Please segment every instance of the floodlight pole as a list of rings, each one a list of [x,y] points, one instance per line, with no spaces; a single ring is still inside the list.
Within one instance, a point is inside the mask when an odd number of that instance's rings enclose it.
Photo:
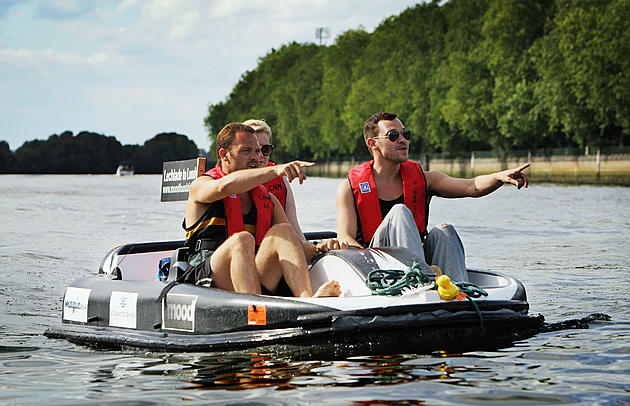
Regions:
[[[319,44],[321,47],[322,43],[322,39],[325,39],[329,37],[330,33],[329,27],[317,27],[315,31],[315,37],[319,40]]]

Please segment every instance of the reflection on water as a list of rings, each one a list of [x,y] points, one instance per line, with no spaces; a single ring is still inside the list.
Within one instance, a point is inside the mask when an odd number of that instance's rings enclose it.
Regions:
[[[406,355],[355,357],[342,361],[294,361],[276,358],[274,354],[254,353],[221,357],[202,356],[191,358],[187,356],[168,356],[158,362],[147,362],[141,369],[141,374],[150,375],[170,376],[194,384],[188,389],[213,389],[244,390],[271,386],[278,390],[295,389],[299,387],[331,386],[338,387],[360,387],[372,385],[393,385],[418,381],[435,381],[455,385],[470,385],[464,376],[479,374],[484,375],[490,372],[487,365],[454,365],[438,359],[453,357],[454,355],[441,352],[426,357]]]

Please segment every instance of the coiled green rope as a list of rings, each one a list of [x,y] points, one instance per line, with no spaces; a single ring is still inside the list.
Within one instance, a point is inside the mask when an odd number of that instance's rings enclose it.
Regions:
[[[479,287],[469,282],[453,282],[459,289],[461,293],[462,292],[469,296],[474,298],[478,298],[482,296],[488,296],[487,292]]]
[[[420,264],[414,262],[411,267],[406,270],[393,270],[377,269],[370,272],[366,278],[366,284],[371,290],[373,295],[397,295],[401,294],[402,290],[409,288],[415,288],[433,283],[433,279],[428,275],[424,274],[421,269]]]
[[[366,278],[366,284],[371,290],[373,295],[399,295],[405,289],[433,284],[433,288],[437,288],[432,277],[423,273],[419,264],[414,262],[411,267],[406,270],[391,270],[377,269],[370,272]],[[482,296],[488,296],[487,292],[481,288],[469,282],[452,282],[459,288],[460,292],[465,293],[467,299],[471,304],[479,319],[480,327],[483,328],[484,322],[482,314],[478,306],[472,298],[478,298]]]
[[[415,288],[431,284],[436,288],[433,277],[429,276],[422,272],[420,264],[414,262],[410,268],[406,270],[389,270],[377,269],[370,272],[366,278],[366,284],[371,290],[373,295],[399,295],[404,289]],[[452,282],[459,288],[460,292],[465,293],[466,298],[471,304],[479,319],[480,327],[483,328],[484,324],[483,316],[478,306],[472,298],[478,298],[482,296],[488,296],[487,292],[479,287],[469,282]]]

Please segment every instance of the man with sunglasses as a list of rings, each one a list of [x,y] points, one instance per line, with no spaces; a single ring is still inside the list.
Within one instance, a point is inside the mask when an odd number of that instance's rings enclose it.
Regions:
[[[264,184],[267,190],[276,197],[282,206],[290,223],[302,241],[306,241],[303,233],[299,225],[297,217],[297,212],[293,193],[290,185],[286,177],[277,177]],[[272,134],[270,126],[263,119],[249,119],[243,122],[243,124],[251,126],[254,130],[259,143],[261,146],[261,158],[259,162],[259,167],[275,166],[276,164],[270,160],[270,156],[273,151],[274,146],[270,143]]]
[[[336,239],[328,239],[316,245],[307,242],[305,237],[298,222],[296,206],[293,193],[289,182],[285,176],[279,176],[263,184],[270,193],[277,197],[284,210],[288,220],[302,241],[305,255],[309,263],[317,252],[323,252],[331,250],[346,249],[348,244],[341,243]],[[274,147],[270,143],[272,132],[270,127],[265,120],[259,119],[249,119],[242,123],[252,127],[260,145],[262,154],[259,163],[260,168],[271,166],[277,165],[269,159]]]
[[[464,250],[460,238],[452,225],[443,224],[427,231],[430,199],[434,196],[449,198],[470,197],[481,197],[493,192],[506,183],[514,184],[519,189],[528,186],[527,176],[523,171],[529,163],[516,168],[468,179],[451,177],[438,171],[424,171],[417,163],[408,159],[409,140],[412,134],[394,113],[378,112],[368,119],[364,126],[364,140],[374,159],[348,171],[348,181],[342,182],[337,191],[337,220],[338,238],[352,246],[366,247],[401,246],[413,251],[424,260],[421,266],[430,273],[430,264],[436,266],[456,281],[467,281]]]
[[[338,282],[332,281],[322,285],[313,296],[306,260],[301,242],[290,224],[278,200],[261,185],[279,176],[286,176],[289,181],[297,178],[301,184],[307,178],[301,168],[314,165],[310,162],[298,161],[258,169],[261,152],[261,148],[252,128],[240,123],[227,124],[219,133],[216,140],[218,165],[193,181],[191,185],[183,224],[189,249],[189,263],[193,268],[188,272],[194,273],[194,282],[208,286],[206,282],[217,288],[244,293],[262,294],[276,294],[283,280],[289,291],[281,294],[299,297],[324,296],[338,296],[341,292]]]

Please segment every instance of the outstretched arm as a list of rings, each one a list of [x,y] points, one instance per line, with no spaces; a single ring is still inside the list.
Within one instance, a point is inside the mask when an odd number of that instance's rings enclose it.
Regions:
[[[358,227],[357,224],[357,218],[354,206],[354,199],[351,188],[348,180],[347,179],[342,182],[338,188],[336,196],[337,210],[336,224],[337,226],[337,237],[340,242],[360,247],[362,246],[355,240]]]
[[[186,207],[185,222],[187,227],[193,225],[203,214],[207,208],[208,204],[222,199],[230,195],[244,193],[278,176],[286,176],[291,180],[297,178],[302,182],[306,177],[302,171],[302,167],[315,165],[314,163],[302,161],[294,161],[286,164],[267,167],[244,170],[238,170],[216,180],[208,176],[200,176],[192,182],[190,189]]]
[[[204,176],[199,177],[192,182],[189,194],[189,201],[201,203],[211,203],[222,199],[232,194],[238,194],[246,192],[253,188],[279,176],[286,176],[290,182],[297,177],[301,184],[306,178],[302,168],[315,165],[311,162],[299,161],[294,161],[285,164],[253,169],[235,171],[217,180]]]
[[[507,182],[513,184],[519,189],[522,187],[528,187],[528,181],[527,174],[523,171],[530,166],[530,162],[514,169],[510,169],[486,175],[480,175],[474,178],[467,179],[461,178],[453,178],[445,174],[438,171],[430,171],[426,173],[426,177],[428,186],[428,190],[431,195],[448,198],[469,197],[480,197],[491,193]]]

